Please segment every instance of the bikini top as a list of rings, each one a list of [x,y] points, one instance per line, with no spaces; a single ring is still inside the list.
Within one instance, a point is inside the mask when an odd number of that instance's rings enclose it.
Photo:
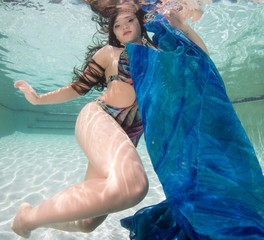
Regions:
[[[108,83],[115,80],[121,81],[127,83],[132,86],[133,86],[133,83],[130,72],[128,56],[127,49],[125,48],[123,52],[120,55],[118,65],[118,73],[117,75],[113,75],[109,76],[108,80],[107,84]]]

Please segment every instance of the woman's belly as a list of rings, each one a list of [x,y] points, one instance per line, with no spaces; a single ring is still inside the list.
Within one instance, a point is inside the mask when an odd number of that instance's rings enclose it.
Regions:
[[[126,83],[119,81],[115,80],[108,84],[107,90],[99,97],[98,98],[108,104],[113,106],[120,107],[124,107],[131,106],[134,102],[136,98],[135,92],[133,86],[130,85]]]

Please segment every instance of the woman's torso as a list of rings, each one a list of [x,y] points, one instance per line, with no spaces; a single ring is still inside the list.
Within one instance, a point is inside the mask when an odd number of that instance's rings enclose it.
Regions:
[[[134,102],[136,97],[133,85],[126,80],[130,80],[125,78],[125,82],[119,79],[117,80],[113,80],[109,81],[109,77],[112,76],[118,76],[115,78],[119,78],[119,71],[118,67],[120,67],[120,56],[121,54],[124,59],[124,57],[122,53],[124,52],[124,48],[119,48],[111,46],[107,46],[105,50],[103,55],[99,57],[104,57],[105,69],[105,75],[107,83],[107,88],[105,92],[99,97],[99,99],[110,105],[118,107],[126,107],[132,105]]]

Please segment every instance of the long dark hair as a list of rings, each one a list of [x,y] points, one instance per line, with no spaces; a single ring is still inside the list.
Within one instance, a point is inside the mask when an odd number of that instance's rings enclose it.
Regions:
[[[93,36],[93,45],[89,45],[87,48],[87,54],[86,52],[85,62],[81,68],[79,69],[75,67],[73,71],[74,74],[72,87],[80,94],[84,94],[91,90],[92,88],[98,91],[102,91],[106,86],[106,81],[104,71],[101,66],[92,60],[93,55],[100,49],[104,46],[108,44],[119,48],[123,47],[116,37],[114,33],[113,28],[116,18],[119,12],[119,8],[115,6],[111,6],[104,9],[104,14],[95,13],[91,19],[97,23],[97,32]],[[155,45],[149,37],[146,30],[144,26],[144,19],[146,12],[139,8],[135,13],[140,25],[142,37],[143,37],[147,40],[146,45],[155,47]],[[87,76],[83,76],[86,74],[83,72],[88,72],[88,74],[92,74],[92,80]],[[108,38],[102,38],[102,36],[105,36],[108,35]],[[91,7],[93,11],[93,7],[91,6]],[[100,35],[100,37],[97,36]]]

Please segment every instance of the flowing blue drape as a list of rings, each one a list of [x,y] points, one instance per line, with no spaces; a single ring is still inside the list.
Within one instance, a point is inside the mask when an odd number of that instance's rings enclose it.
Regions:
[[[163,16],[158,16],[146,24],[147,30],[155,33],[153,40],[160,50],[157,50],[134,44],[127,44],[131,75],[133,80],[140,111],[144,127],[146,144],[153,166],[163,187],[167,199],[160,204],[142,209],[132,217],[121,220],[121,224],[130,230],[130,238],[139,240],[168,239],[197,239],[245,240],[264,239],[264,178],[253,148],[238,118],[228,97],[222,80],[212,61],[202,50],[179,31],[171,28]]]

